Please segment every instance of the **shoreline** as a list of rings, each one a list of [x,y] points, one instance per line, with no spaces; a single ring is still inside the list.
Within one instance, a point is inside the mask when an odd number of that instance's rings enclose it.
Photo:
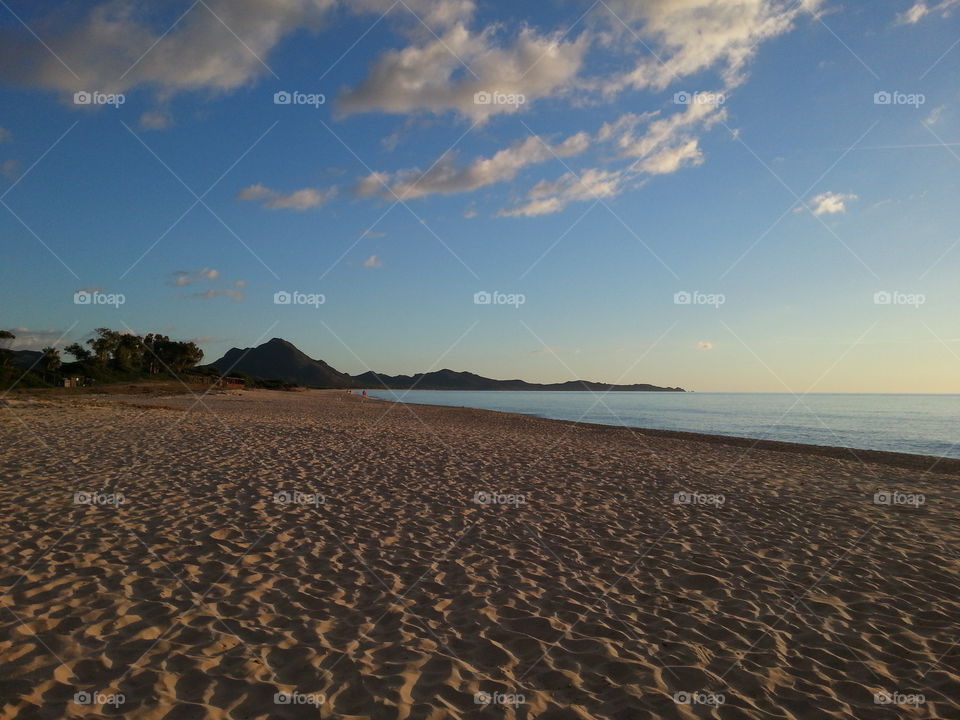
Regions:
[[[761,439],[739,436],[606,424],[543,417],[539,415],[461,406],[414,403],[375,397],[367,395],[367,399],[404,405],[437,408],[459,409],[534,419],[586,428],[597,429],[601,432],[625,432],[672,439],[704,442],[753,449],[818,456],[880,465],[902,469],[919,470],[925,473],[960,475],[960,458],[955,458],[891,451],[865,449]]]

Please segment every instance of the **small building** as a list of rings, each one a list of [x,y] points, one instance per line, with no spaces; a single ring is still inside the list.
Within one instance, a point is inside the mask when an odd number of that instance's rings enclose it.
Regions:
[[[62,377],[61,382],[63,387],[70,388],[84,387],[88,385],[88,378],[76,376],[78,377]]]

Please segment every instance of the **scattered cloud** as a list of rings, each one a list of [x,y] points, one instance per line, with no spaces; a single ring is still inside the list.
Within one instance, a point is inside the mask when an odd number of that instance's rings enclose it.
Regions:
[[[372,230],[368,230],[363,233],[361,237],[371,239],[378,239],[386,237],[386,233],[381,231]]]
[[[305,188],[287,193],[283,193],[261,184],[254,184],[243,188],[237,193],[238,199],[246,201],[259,201],[263,207],[270,209],[289,209],[302,211],[323,205],[333,198],[337,192],[335,187],[322,189],[318,188]]]
[[[897,24],[915,24],[928,15],[940,12],[945,16],[949,13],[952,8],[960,4],[960,0],[944,0],[931,6],[922,0],[918,0],[915,4],[901,14],[897,16]]]
[[[209,268],[205,267],[195,271],[178,270],[173,272],[173,277],[170,283],[177,287],[183,287],[199,281],[219,279],[220,274],[217,269]]]
[[[0,174],[9,179],[14,179],[16,176],[21,164],[19,160],[11,158],[0,162]]]
[[[697,348],[701,350],[712,350],[714,347],[713,343],[709,341],[702,340],[697,343]]]
[[[3,127],[0,127],[0,143],[12,141],[13,137],[12,133],[7,129]]]
[[[245,294],[241,291],[230,288],[225,288],[221,289],[211,289],[201,292],[193,293],[193,297],[204,299],[210,299],[223,296],[235,301],[241,301],[245,298]]]
[[[488,157],[480,157],[465,165],[457,164],[457,154],[453,151],[445,153],[425,172],[415,168],[398,171],[394,173],[374,172],[359,181],[353,190],[360,196],[379,194],[388,199],[395,196],[404,201],[433,194],[449,194],[467,192],[496,183],[512,179],[524,168],[550,160],[556,157],[568,157],[579,154],[590,146],[590,135],[581,131],[552,146],[535,136],[530,136]]]
[[[383,263],[378,254],[372,254],[363,261],[362,264],[363,267],[372,268],[379,268],[383,267]]]
[[[169,113],[159,110],[151,110],[141,114],[139,118],[139,124],[142,129],[149,130],[160,130],[168,128],[172,123],[172,117]]]
[[[818,216],[826,214],[838,214],[846,211],[847,202],[858,199],[857,194],[847,194],[831,192],[828,191],[817,195],[811,198],[807,206],[814,215]],[[801,207],[796,210],[798,211],[805,209]]]

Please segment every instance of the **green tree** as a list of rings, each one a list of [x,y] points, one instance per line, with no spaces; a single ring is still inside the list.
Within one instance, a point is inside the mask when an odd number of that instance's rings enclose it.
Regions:
[[[82,363],[88,361],[92,356],[91,352],[78,343],[74,343],[64,347],[64,352],[73,356],[77,361]]]

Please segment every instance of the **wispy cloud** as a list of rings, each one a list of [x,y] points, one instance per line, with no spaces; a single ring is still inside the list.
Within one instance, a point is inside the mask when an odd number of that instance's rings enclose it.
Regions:
[[[176,270],[172,274],[171,284],[178,287],[183,287],[199,281],[219,279],[220,274],[219,270],[205,267],[195,271]]]
[[[363,267],[372,268],[378,268],[383,267],[383,263],[378,254],[372,254],[363,261],[362,264]]]
[[[237,194],[238,199],[245,201],[254,201],[269,209],[289,209],[301,211],[320,206],[332,199],[336,194],[336,188],[332,187],[324,189],[316,188],[304,188],[286,193],[275,190],[259,183],[243,187]]]

